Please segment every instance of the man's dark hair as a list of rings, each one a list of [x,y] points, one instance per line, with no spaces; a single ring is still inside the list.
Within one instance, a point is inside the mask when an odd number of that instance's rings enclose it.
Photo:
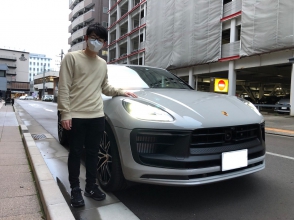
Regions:
[[[98,36],[105,41],[108,41],[108,33],[106,28],[104,27],[99,23],[93,23],[95,24],[90,24],[87,29],[86,34],[88,36],[92,34],[93,33],[94,33]]]

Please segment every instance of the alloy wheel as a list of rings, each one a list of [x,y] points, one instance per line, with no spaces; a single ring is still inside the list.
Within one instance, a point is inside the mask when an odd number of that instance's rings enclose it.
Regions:
[[[98,177],[101,183],[104,185],[108,184],[111,179],[111,171],[112,159],[110,145],[110,141],[109,137],[105,131],[104,132],[104,133],[100,143],[98,155],[98,160],[97,171]]]

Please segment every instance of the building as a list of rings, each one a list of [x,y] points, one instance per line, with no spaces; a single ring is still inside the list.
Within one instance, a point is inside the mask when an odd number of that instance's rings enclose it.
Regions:
[[[5,64],[0,64],[0,99],[6,98],[5,97],[5,93],[7,90],[7,83],[6,72],[9,70],[7,65]]]
[[[34,94],[35,95],[41,100],[42,96],[42,94],[47,95],[55,95],[55,89],[58,90],[56,87],[58,86],[57,83],[56,79],[59,78],[59,71],[50,71],[50,70],[47,72],[45,72],[41,74],[34,76],[34,85],[33,83],[34,91],[35,91]],[[44,94],[43,92],[44,89]]]
[[[294,93],[292,66],[288,59],[294,57],[294,36],[293,32],[294,20],[293,16],[294,6],[293,0],[281,0],[277,1],[267,0],[262,1],[250,0],[223,0],[219,1],[211,0],[187,0],[183,1],[173,0],[128,0],[120,1],[109,0],[110,7],[109,14],[109,30],[110,38],[108,63],[143,64],[168,69],[188,83],[197,90],[214,92],[214,83],[219,79],[227,79],[228,94],[247,97],[254,102],[270,96],[283,96]],[[139,10],[145,10],[137,18],[146,19],[147,27],[143,26],[143,35],[136,41],[132,41],[135,29],[135,14]],[[139,50],[142,55],[141,61],[133,61],[133,49]],[[290,101],[294,107],[294,94]],[[145,23],[140,20],[139,28]]]
[[[68,42],[71,46],[68,52],[72,51],[81,50],[86,48],[86,43],[84,37],[86,34],[86,30],[89,24],[97,22],[101,24],[105,27],[109,26],[108,25],[108,0],[69,0],[69,8],[71,9],[71,13],[69,15],[69,21],[71,21],[68,31],[71,35],[68,40]],[[107,58],[107,49],[106,49],[99,52],[99,56],[106,60]]]
[[[145,50],[146,28],[147,2],[147,0],[121,0],[117,1],[111,0],[109,2],[109,18],[108,43],[109,41],[108,50],[108,63],[131,64],[136,64],[143,65],[145,62]]]
[[[30,89],[29,82],[29,53],[24,51],[20,51],[0,48],[0,65],[6,64],[8,68],[8,69],[5,74],[6,80],[7,80],[7,84],[6,91],[2,91],[2,97],[6,97],[8,96],[10,97],[19,96],[23,94],[29,94]]]
[[[33,81],[34,80],[34,76],[38,74],[43,72],[45,69],[45,71],[49,71],[51,68],[51,58],[47,58],[46,55],[42,54],[40,54],[30,53],[29,60],[29,81]]]

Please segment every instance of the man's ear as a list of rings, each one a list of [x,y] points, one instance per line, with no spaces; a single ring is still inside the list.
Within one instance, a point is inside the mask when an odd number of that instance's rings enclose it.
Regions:
[[[86,35],[84,35],[84,40],[88,41],[86,40],[88,40],[88,36]]]

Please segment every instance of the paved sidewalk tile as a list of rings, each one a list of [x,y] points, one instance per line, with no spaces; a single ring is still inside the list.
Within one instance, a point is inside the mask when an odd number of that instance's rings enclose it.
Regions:
[[[0,104],[0,178],[0,220],[38,220],[44,219],[37,193],[36,187],[23,142],[22,141],[19,125],[13,108],[11,105],[4,106]]]

